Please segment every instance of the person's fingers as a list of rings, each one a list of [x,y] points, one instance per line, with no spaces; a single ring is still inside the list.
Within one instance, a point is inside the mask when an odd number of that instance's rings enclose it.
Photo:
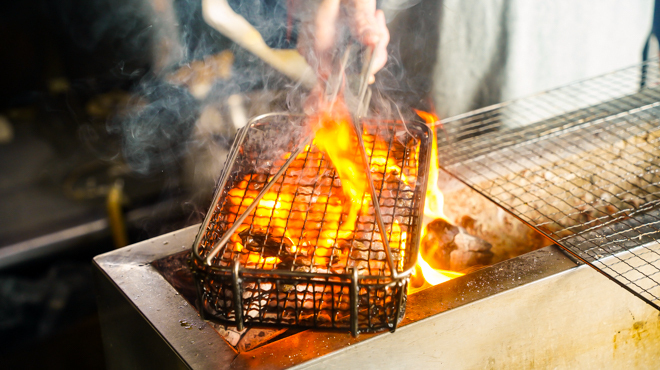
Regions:
[[[340,6],[340,0],[323,0],[315,11],[314,16],[302,22],[299,33],[297,49],[303,56],[314,70],[316,70],[318,75],[325,75],[330,63],[329,59],[335,42],[336,32],[336,23],[338,22]]]
[[[335,42],[336,28],[339,16],[340,4],[340,0],[323,0],[318,8],[315,19],[315,34],[316,40],[315,45],[317,53],[324,53],[330,50],[334,46]]]
[[[377,44],[374,46],[375,48],[373,56],[374,59],[372,73],[374,74],[385,66],[388,57],[387,50],[387,46],[389,42],[390,36],[388,31],[384,14],[382,10],[377,10],[375,14],[375,31],[378,35],[379,40]]]
[[[347,9],[347,13],[353,34],[363,45],[370,46],[375,48],[373,56],[372,74],[369,78],[369,83],[373,83],[375,73],[384,67],[387,61],[387,46],[390,36],[388,31],[384,14],[381,10],[376,10],[376,0],[345,0],[345,4]]]
[[[374,47],[372,74],[369,78],[371,84],[374,80],[374,74],[385,66],[387,59],[387,46],[390,36],[387,27],[384,14],[381,10],[376,10],[376,0],[321,0],[318,6],[314,11],[312,16],[303,21],[299,32],[298,49],[308,62],[321,78],[327,77],[331,68],[332,54],[336,45],[337,31],[340,21],[340,10],[343,4],[348,23],[355,38],[359,40],[363,45]]]
[[[376,8],[376,0],[346,0],[346,10],[354,36],[362,43],[367,46],[373,46],[378,42],[379,36],[375,30],[376,22],[375,16]]]

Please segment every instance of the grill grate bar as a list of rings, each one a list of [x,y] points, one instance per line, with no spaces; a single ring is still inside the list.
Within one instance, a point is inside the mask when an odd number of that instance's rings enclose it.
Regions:
[[[657,59],[644,64],[566,86],[527,98],[505,103],[448,119],[444,124],[445,138],[440,137],[439,160],[443,168],[517,217],[547,236],[572,254],[658,309],[660,301],[660,66]],[[643,68],[646,72],[644,87],[639,87]]]

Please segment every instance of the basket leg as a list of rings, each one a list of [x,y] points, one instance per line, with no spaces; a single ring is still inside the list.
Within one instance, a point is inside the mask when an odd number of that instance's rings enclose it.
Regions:
[[[201,319],[206,321],[206,312],[204,307],[203,298],[204,297],[203,292],[202,283],[197,275],[196,277],[195,275],[195,285],[197,292],[197,298],[195,302]]]
[[[357,268],[352,268],[351,285],[350,298],[351,312],[350,316],[351,322],[351,333],[353,337],[357,337],[359,333],[358,322],[358,296],[359,292],[358,277],[358,272]]]
[[[242,299],[241,282],[242,282],[239,275],[240,264],[238,260],[235,260],[232,267],[233,292],[234,296],[234,308],[236,324],[237,328],[240,332],[244,327],[242,308],[243,309]]]
[[[404,279],[395,285],[398,290],[398,296],[395,314],[394,317],[394,321],[390,331],[393,333],[395,332],[397,327],[400,320],[399,315],[400,317],[402,306],[404,301],[405,293],[406,283],[408,279]]]

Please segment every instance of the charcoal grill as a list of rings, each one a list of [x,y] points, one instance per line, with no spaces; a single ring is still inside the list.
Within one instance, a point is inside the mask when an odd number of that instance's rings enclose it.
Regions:
[[[594,268],[656,309],[660,309],[660,155],[660,67],[656,59],[643,64],[572,84],[531,97],[486,108],[444,121],[446,136],[440,135],[439,162],[444,169],[556,243],[580,261]]]
[[[301,124],[303,117],[282,113],[274,113],[255,118],[238,134],[218,183],[212,204],[193,246],[191,262],[198,291],[198,307],[204,318],[235,326],[240,330],[246,325],[308,327],[348,330],[354,335],[385,329],[394,331],[405,310],[407,282],[416,262],[429,163],[430,129],[424,124],[362,119],[362,140],[371,170],[372,184],[378,203],[371,202],[372,197],[363,197],[354,232],[341,234],[340,225],[347,215],[341,204],[332,203],[343,190],[334,166],[312,141],[305,125]]]
[[[196,225],[96,257],[94,270],[99,290],[99,306],[108,368],[230,368],[313,369],[345,368],[347,363],[357,368],[433,368],[440,363],[447,368],[517,368],[522,367],[597,368],[655,367],[660,346],[659,312],[584,265],[579,267],[556,246],[549,246],[504,261],[408,296],[406,315],[394,336],[384,333],[363,334],[356,338],[324,330],[294,331],[289,335],[245,351],[236,350],[208,321],[199,320],[199,311],[189,305],[195,298],[194,283],[185,279],[177,283],[175,271],[157,270],[158,262],[189,251],[200,226]],[[515,179],[526,179],[529,174],[546,175],[534,167],[542,163],[549,169],[560,168],[552,156],[560,151],[556,144],[574,151],[585,150],[599,142],[592,137],[571,147],[564,141],[552,143],[553,138],[564,138],[573,130],[587,135],[586,128],[628,116],[641,116],[651,123],[655,107],[640,109],[660,100],[656,95],[658,62],[646,64],[645,86],[640,90],[642,72],[639,67],[628,69],[626,79],[618,73],[600,77],[611,86],[606,89],[590,80],[571,87],[492,107],[445,121],[446,136],[440,131],[439,158],[445,170],[451,171],[467,184],[507,207],[509,211],[533,224],[532,210],[522,213],[522,196],[536,196],[526,200],[531,207],[539,192],[538,187],[526,186],[524,194],[506,198],[504,190],[514,192]],[[600,231],[602,246],[609,240],[628,240],[628,232],[638,232],[637,238],[618,252],[598,258],[596,249],[584,253],[595,253],[591,265],[613,266],[623,260],[633,265],[633,253],[651,261],[657,247],[653,234],[630,226],[637,214],[613,222],[589,229],[589,225],[569,229],[585,239]],[[560,185],[562,177],[550,184],[545,176],[539,176],[538,185]],[[587,166],[571,159],[576,177]],[[554,239],[564,243],[572,238],[557,230]],[[547,153],[541,148],[555,148],[545,157],[534,156],[532,150]],[[494,206],[489,200],[471,199],[471,204]],[[448,203],[465,194],[445,192]],[[485,133],[490,141],[474,137],[475,132]],[[501,232],[507,234],[510,224],[502,223]],[[585,157],[592,160],[608,157],[604,155]],[[480,159],[485,165],[478,169]]]

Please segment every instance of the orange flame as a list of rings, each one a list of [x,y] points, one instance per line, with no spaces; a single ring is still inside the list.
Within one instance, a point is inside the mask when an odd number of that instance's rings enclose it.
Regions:
[[[296,199],[297,184],[283,181],[265,194],[259,202],[254,212],[246,218],[231,238],[234,251],[239,252],[245,249],[240,234],[250,226],[265,235],[289,239],[288,252],[301,254],[313,259],[313,266],[329,265],[331,259],[335,260],[333,266],[339,269],[347,267],[341,261],[348,261],[348,249],[337,248],[337,239],[351,239],[357,228],[357,219],[360,212],[368,213],[371,199],[368,189],[366,170],[395,175],[407,184],[408,180],[394,157],[389,155],[389,143],[375,137],[365,149],[370,160],[369,168],[365,165],[362,155],[358,150],[358,138],[343,99],[338,98],[332,107],[328,105],[320,107],[315,115],[308,118],[315,135],[312,145],[320,150],[315,152],[309,146],[291,163],[294,168],[304,168],[307,161],[319,161],[316,167],[321,167],[322,152],[336,170],[342,187],[336,193],[333,186],[330,194],[315,196],[315,201],[304,205]],[[259,188],[253,188],[251,174],[246,174],[241,182],[228,192],[229,214],[243,214],[259,193]],[[391,248],[399,249],[404,255],[407,235],[395,219],[388,233]],[[271,269],[282,261],[276,257],[261,258],[257,253],[248,253],[243,262],[256,268]],[[369,262],[368,268],[373,275],[378,275],[384,261],[374,260]],[[227,222],[233,222],[236,217],[231,215]],[[292,153],[285,153],[284,159],[289,159]]]
[[[358,140],[347,108],[343,102],[343,99],[339,98],[334,103],[334,109],[320,109],[318,114],[311,118],[315,133],[314,144],[322,151],[328,155],[340,178],[346,201],[344,207],[348,208],[347,217],[340,227],[340,237],[348,237],[354,230],[358,214],[362,205],[368,203],[370,196],[366,194],[368,185],[367,178],[365,172],[366,168],[362,156],[356,149],[358,145]]]
[[[357,150],[358,140],[348,111],[342,99],[337,99],[333,109],[319,109],[317,115],[310,117],[315,134],[314,145],[330,159],[341,181],[343,197],[339,194],[320,195],[309,207],[300,208],[295,201],[296,185],[292,183],[282,183],[279,189],[267,192],[259,202],[255,210],[231,238],[238,253],[245,248],[239,234],[249,227],[260,228],[274,237],[288,238],[294,244],[289,247],[291,253],[308,248],[314,239],[318,241],[313,253],[317,263],[323,264],[331,258],[336,238],[347,239],[355,232],[357,217],[363,207],[366,213],[370,200],[365,165],[361,155]],[[443,193],[438,189],[437,144],[435,129],[438,118],[431,113],[416,111],[431,126],[433,134],[432,148],[424,215],[424,225],[420,239],[426,234],[426,223],[437,218],[447,219],[443,212]],[[365,148],[370,159],[369,170],[395,174],[405,183],[409,182],[394,158],[389,158],[387,143],[377,141]],[[251,179],[249,173],[237,186],[229,191],[229,211],[233,214],[242,214],[258,195],[259,189],[248,186]],[[418,266],[426,282],[425,287],[438,284],[462,275],[457,272],[433,269],[419,253]],[[249,253],[243,263],[264,269],[272,269],[282,261],[277,257],[261,257],[257,254]],[[405,251],[407,234],[395,219],[389,237],[391,247]],[[305,153],[311,148],[307,147],[293,162],[300,161],[298,168],[308,159]],[[309,234],[301,235],[305,222]],[[308,226],[318,224],[317,232]],[[370,264],[369,268],[379,268]],[[290,152],[284,158],[289,159]],[[226,221],[233,222],[235,218]]]
[[[430,159],[430,166],[428,174],[428,180],[425,205],[424,210],[424,215],[433,219],[440,218],[447,219],[443,211],[444,201],[444,197],[442,193],[439,189],[437,184],[439,174],[437,152],[437,142],[436,123],[440,120],[435,114],[417,110],[414,111],[430,125],[433,137],[432,142],[432,147]]]
[[[444,201],[444,197],[438,186],[438,178],[439,174],[437,154],[437,140],[436,125],[440,119],[435,114],[418,110],[414,111],[430,125],[433,136],[427,187],[425,204],[424,209],[424,221],[420,239],[422,241],[427,231],[426,225],[434,219],[441,218],[446,220],[447,218],[443,211]],[[435,269],[425,261],[420,251],[417,263],[426,282],[433,286],[464,275],[458,272]],[[417,268],[412,276],[416,278]]]

